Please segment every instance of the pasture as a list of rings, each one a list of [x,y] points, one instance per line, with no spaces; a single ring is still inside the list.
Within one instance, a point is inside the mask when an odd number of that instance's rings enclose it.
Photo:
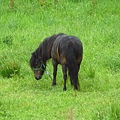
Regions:
[[[120,120],[120,7],[119,0],[57,0],[14,0],[14,4],[10,4],[10,1],[0,0],[0,120],[70,120]],[[53,87],[51,78],[45,73],[40,81],[35,80],[32,70],[30,69],[29,62],[32,53],[39,45],[43,40],[43,39],[56,33],[57,34],[61,32],[70,35],[75,35],[82,41],[83,45],[83,59],[79,73],[80,92],[74,91],[70,84],[70,79],[67,80],[67,91],[63,91],[63,76],[60,64],[59,64],[57,75],[57,85]],[[52,77],[53,69],[51,59],[47,63],[47,70]]]

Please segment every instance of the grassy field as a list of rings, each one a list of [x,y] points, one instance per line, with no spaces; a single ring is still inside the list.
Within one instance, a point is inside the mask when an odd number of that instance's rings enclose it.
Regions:
[[[11,5],[8,0],[0,0],[0,120],[70,120],[120,120],[120,7],[119,0],[60,0],[56,1],[52,0],[46,1],[48,0],[15,0],[14,4]],[[79,74],[80,92],[74,91],[70,84],[69,79],[67,82],[67,90],[65,93],[63,90],[63,79],[62,75],[61,66],[59,66],[57,77],[57,86],[51,86],[52,82],[50,78],[45,74],[40,81],[36,81],[31,70],[29,66],[29,61],[32,52],[36,49],[43,39],[56,33],[61,33],[61,32],[69,35],[73,35],[78,36],[81,40],[83,44],[84,48],[84,56]],[[52,77],[52,69],[51,59],[47,63],[47,70]]]

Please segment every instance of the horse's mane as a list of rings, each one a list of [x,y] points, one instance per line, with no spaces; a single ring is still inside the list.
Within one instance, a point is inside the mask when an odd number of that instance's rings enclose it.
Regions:
[[[46,44],[53,42],[51,43],[53,43],[58,36],[63,35],[64,35],[64,33],[60,33],[58,34],[53,34],[52,36],[45,38],[41,44],[41,45],[46,46]]]
[[[44,39],[43,41],[35,51],[33,54],[37,55],[37,57],[40,57],[38,55],[42,55],[44,51],[44,55],[45,54],[49,56],[45,56],[47,57],[50,57],[50,54],[48,54],[49,51],[50,53],[50,50],[56,38],[61,35],[64,35],[64,33],[60,33],[58,34],[54,34],[51,36]],[[45,51],[47,52],[46,54]],[[44,59],[44,58],[43,57],[43,59]]]

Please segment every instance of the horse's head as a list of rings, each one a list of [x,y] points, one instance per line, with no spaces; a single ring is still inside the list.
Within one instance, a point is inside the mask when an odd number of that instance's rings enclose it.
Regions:
[[[42,74],[43,75],[46,68],[46,63],[43,63],[42,58],[35,53],[32,53],[32,56],[30,60],[30,65],[32,70],[33,70],[35,78],[37,79],[35,80],[38,80],[42,78]]]

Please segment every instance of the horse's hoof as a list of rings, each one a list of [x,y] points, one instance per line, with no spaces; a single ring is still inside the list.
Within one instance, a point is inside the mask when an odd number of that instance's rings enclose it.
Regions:
[[[75,91],[80,91],[80,89],[78,88],[74,88]]]
[[[52,83],[52,86],[58,85],[56,83]]]
[[[63,87],[63,91],[66,91],[68,89],[64,88]]]

